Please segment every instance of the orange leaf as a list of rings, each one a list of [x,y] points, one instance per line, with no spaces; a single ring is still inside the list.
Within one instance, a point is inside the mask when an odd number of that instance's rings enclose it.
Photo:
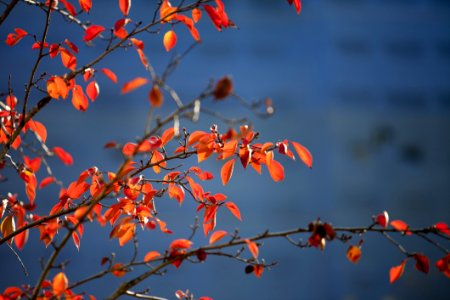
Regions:
[[[124,85],[122,88],[122,94],[128,93],[148,83],[148,79],[142,77],[138,77],[134,79],[124,84]]]
[[[264,266],[259,264],[254,266],[254,270],[253,271],[256,277],[259,278],[262,276],[264,270]]]
[[[361,256],[361,250],[359,246],[351,245],[348,249],[346,255],[349,261],[353,263],[357,263],[359,260]]]
[[[401,220],[394,220],[390,222],[390,225],[396,229],[396,230],[400,231],[404,231],[406,234],[407,235],[411,235],[412,233],[408,230],[409,228],[408,224]]]
[[[221,159],[225,159],[234,155],[236,151],[237,147],[237,140],[231,140],[233,141],[226,142],[223,147],[222,150],[222,152]]]
[[[82,9],[86,12],[89,12],[92,6],[92,0],[79,0],[79,4]]]
[[[415,264],[415,268],[420,271],[427,274],[429,271],[429,262],[428,257],[420,253],[417,253],[413,255],[414,258],[416,263]]]
[[[67,50],[63,48],[61,48],[60,52],[61,56],[61,60],[64,66],[69,69],[73,71],[75,71],[77,63],[76,57],[71,53]]]
[[[174,19],[176,15],[177,7],[172,7],[169,1],[168,0],[164,0],[160,8],[160,18],[162,21],[162,23],[164,23]]]
[[[172,199],[176,199],[177,201],[180,205],[182,204],[184,200],[185,194],[183,187],[178,185],[179,184],[170,183],[169,186],[168,190],[169,192],[169,197]]]
[[[164,99],[163,94],[162,94],[158,85],[154,85],[151,90],[149,94],[149,99],[152,106],[157,108],[162,106]]]
[[[31,120],[27,123],[29,124],[29,129],[35,133],[39,138],[44,144],[47,138],[47,132],[46,128],[42,123],[38,121]]]
[[[14,241],[16,245],[19,250],[22,250],[23,247],[26,243],[28,239],[29,235],[29,231],[27,228],[26,230],[17,235],[16,236],[14,240]],[[23,226],[26,226],[27,224],[27,222],[24,222]]]
[[[259,253],[259,249],[256,243],[248,239],[245,239],[246,244],[254,259],[257,259]]]
[[[393,267],[390,270],[390,282],[391,284],[400,278],[403,274],[407,259],[404,259],[400,265]]]
[[[170,30],[166,32],[163,39],[163,43],[166,50],[168,52],[176,45],[177,41],[177,37],[174,31],[172,30]]]
[[[221,177],[223,185],[226,185],[229,181],[233,173],[234,166],[235,162],[235,159],[231,159],[222,166],[221,171]]]
[[[144,260],[146,262],[148,262],[155,259],[160,256],[160,253],[156,251],[151,251],[149,252],[145,255]]]
[[[114,72],[107,68],[102,68],[101,70],[105,75],[106,76],[113,82],[117,84],[118,80],[116,74]]]
[[[161,140],[161,147],[162,147],[167,144],[167,143],[173,139],[175,132],[174,128],[173,127],[169,127],[171,128],[166,129],[162,135]]]
[[[98,96],[100,91],[99,92],[99,87],[96,81],[92,81],[87,85],[86,89],[86,93],[89,98],[93,103]]]
[[[271,151],[266,154],[266,161],[269,172],[270,175],[275,182],[282,181],[284,178],[284,167],[277,161],[273,159],[273,152]]]
[[[220,240],[221,239],[228,234],[226,231],[222,230],[217,230],[219,231],[216,231],[211,235],[209,240],[209,244],[213,244]]]
[[[66,276],[63,272],[60,272],[53,278],[52,285],[53,294],[58,297],[59,297],[64,294],[68,287],[68,280]]]
[[[296,151],[299,157],[305,164],[308,168],[312,168],[313,160],[313,158],[311,154],[307,148],[297,142],[291,141],[291,143]]]
[[[194,8],[192,11],[192,17],[195,23],[196,23],[201,19],[202,13],[200,9],[198,8]]]
[[[94,39],[99,35],[105,30],[105,27],[98,25],[93,24],[87,28],[85,34],[83,38],[83,41],[88,42]]]
[[[240,211],[236,204],[233,204],[235,203],[229,201],[224,204],[230,211],[235,217],[241,221],[242,221]]]
[[[82,87],[79,85],[75,85],[73,89],[72,90],[72,103],[74,107],[78,110],[82,111],[86,111],[88,107],[88,100],[83,91]]]
[[[179,239],[172,241],[169,247],[171,250],[176,249],[188,249],[192,246],[193,242],[189,240],[185,239]]]
[[[131,5],[131,0],[119,0],[119,7],[122,13],[126,16],[130,13],[129,12]]]
[[[55,147],[52,149],[55,154],[64,164],[68,165],[72,165],[73,163],[73,159],[71,155],[62,148],[60,147]]]

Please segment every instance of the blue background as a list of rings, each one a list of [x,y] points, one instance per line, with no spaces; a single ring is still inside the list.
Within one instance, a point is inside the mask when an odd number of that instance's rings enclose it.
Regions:
[[[207,190],[226,193],[240,207],[244,222],[240,223],[226,211],[219,213],[218,228],[230,231],[239,228],[242,236],[256,234],[267,229],[276,230],[305,226],[317,217],[337,225],[353,226],[370,224],[372,215],[387,209],[392,219],[403,219],[414,227],[427,226],[439,221],[449,222],[450,176],[450,2],[441,0],[379,0],[304,1],[300,17],[283,1],[224,1],[230,17],[240,28],[217,33],[205,14],[199,26],[203,42],[190,53],[168,81],[186,102],[194,97],[213,79],[229,74],[233,77],[235,91],[251,101],[269,96],[275,101],[276,115],[268,120],[260,120],[232,99],[218,103],[210,102],[207,107],[228,116],[250,116],[263,141],[287,138],[305,144],[315,156],[312,172],[300,163],[281,159],[286,169],[286,180],[280,183],[273,183],[266,171],[261,177],[251,170],[244,171],[238,166],[228,186],[224,189],[218,180],[205,184]],[[365,239],[362,258],[356,266],[345,259],[346,244],[330,243],[324,252],[314,249],[297,249],[283,240],[265,241],[259,252],[267,261],[279,261],[278,265],[258,279],[244,274],[244,265],[229,259],[210,257],[205,264],[184,263],[178,272],[169,267],[167,275],[146,280],[136,291],[150,288],[152,294],[173,299],[176,289],[190,289],[196,296],[209,295],[215,299],[443,299],[450,291],[448,281],[433,265],[443,254],[416,237],[401,239],[407,250],[428,253],[432,262],[430,274],[426,276],[414,270],[412,260],[408,264],[404,276],[392,286],[388,283],[388,271],[405,257],[381,236],[370,234]],[[127,142],[142,134],[149,105],[147,99],[149,85],[125,96],[120,95],[121,84],[137,76],[147,76],[134,50],[120,49],[96,67],[109,67],[118,74],[120,84],[115,86],[98,73],[101,95],[84,114],[72,108],[70,100],[54,102],[35,118],[46,125],[49,131],[48,146],[63,146],[74,155],[76,164],[68,169],[55,159],[51,161],[55,174],[68,184],[83,170],[96,164],[101,170],[115,170],[121,155],[101,147],[109,140]],[[119,248],[116,240],[109,240],[102,227],[88,225],[79,253],[70,245],[59,258],[70,262],[67,272],[70,281],[76,281],[100,269],[100,259],[114,251],[118,260],[126,261],[132,254],[132,244]],[[181,209],[176,202],[165,197],[158,201],[159,215],[176,232],[171,237],[157,232],[139,232],[140,258],[149,250],[163,251],[171,240],[188,236],[195,216],[195,204],[187,199]],[[40,269],[38,257],[48,258],[49,252],[37,245],[38,235],[34,232],[21,255],[31,274],[28,279],[23,275],[17,261],[7,247],[0,247],[0,289],[25,282],[34,283]],[[30,54],[31,38],[26,38],[13,48],[0,44],[1,91],[6,91],[8,74],[12,74],[12,85],[19,99],[37,53]],[[103,43],[97,39],[94,47],[86,47],[81,40],[82,30],[54,15],[49,40],[56,42],[73,35],[73,40],[80,48],[78,66],[84,64],[100,53]],[[3,38],[17,26],[40,36],[45,13],[21,3],[0,29]],[[163,70],[169,59],[162,45],[162,34],[144,36],[146,55],[159,73]],[[115,1],[94,1],[94,7],[87,19],[109,27],[121,16]],[[109,277],[85,286],[85,290],[101,299],[107,295],[124,279]],[[57,202],[58,187],[54,186],[38,192],[37,202],[43,215]],[[131,15],[132,19],[149,21],[154,5],[143,1],[133,1]],[[23,185],[12,172],[4,171],[10,180],[0,185],[0,195],[16,190],[24,198]],[[203,115],[199,123],[182,122],[188,130],[207,130],[214,121],[224,131],[228,126]],[[193,42],[185,27],[177,26],[178,42],[174,52],[182,52]],[[58,57],[40,68],[53,74],[64,72]],[[221,164],[208,160],[199,166],[218,174]],[[166,97],[165,107],[159,112],[162,116],[176,108]],[[198,233],[194,245],[206,244],[208,240]],[[33,102],[43,96],[35,92]]]

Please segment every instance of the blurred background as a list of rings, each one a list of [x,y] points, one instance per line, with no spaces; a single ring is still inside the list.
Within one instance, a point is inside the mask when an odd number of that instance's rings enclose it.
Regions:
[[[202,41],[183,61],[168,81],[186,102],[198,95],[211,80],[231,74],[236,93],[251,101],[272,97],[276,110],[275,116],[266,120],[259,119],[233,99],[205,104],[208,108],[230,117],[248,116],[264,141],[276,141],[285,138],[303,143],[314,154],[314,168],[310,170],[300,163],[280,158],[286,169],[286,180],[275,184],[266,171],[262,176],[238,166],[226,189],[218,179],[205,184],[205,190],[224,193],[240,207],[243,218],[242,224],[226,211],[219,212],[217,229],[231,231],[239,227],[242,236],[273,230],[301,227],[318,218],[339,226],[368,226],[372,216],[387,209],[392,219],[402,219],[413,227],[427,226],[440,221],[450,222],[450,0],[326,0],[304,1],[300,17],[283,1],[224,1],[229,15],[239,28],[217,32],[205,14],[199,25]],[[244,274],[245,265],[229,259],[209,257],[204,264],[185,263],[176,271],[169,267],[166,275],[148,279],[135,290],[150,288],[151,294],[174,299],[174,291],[190,289],[197,297],[205,295],[220,299],[447,299],[450,289],[448,279],[437,271],[433,263],[444,254],[415,237],[401,238],[407,251],[428,253],[432,266],[428,277],[414,269],[412,260],[408,264],[403,277],[393,285],[389,284],[389,268],[399,264],[404,256],[381,235],[369,234],[364,239],[361,259],[355,266],[344,257],[349,244],[331,243],[324,250],[295,248],[284,240],[264,241],[259,254],[268,262],[277,261],[278,265],[259,278]],[[149,106],[147,98],[150,85],[126,95],[119,95],[122,84],[137,76],[148,76],[133,49],[117,51],[96,67],[109,67],[118,74],[120,85],[113,85],[99,73],[100,97],[83,113],[75,110],[69,101],[55,101],[35,118],[48,126],[48,146],[61,146],[73,154],[76,164],[68,169],[55,159],[51,161],[55,174],[68,184],[83,170],[94,165],[103,170],[115,170],[121,160],[121,154],[102,148],[107,141],[128,142],[142,134]],[[76,281],[102,269],[100,259],[114,251],[118,261],[128,261],[134,248],[130,243],[120,249],[117,240],[108,240],[109,229],[90,224],[82,240],[80,253],[71,244],[59,259],[70,261],[66,272],[70,281]],[[188,236],[195,217],[195,204],[187,199],[181,208],[175,201],[164,197],[158,201],[159,217],[168,223],[173,235],[138,230],[140,257],[150,250],[164,251],[171,240]],[[0,247],[0,289],[25,282],[34,284],[41,267],[38,259],[50,255],[38,241],[39,237],[34,231],[21,254],[31,276],[25,277],[15,257],[7,247]],[[12,87],[20,100],[36,53],[30,53],[31,38],[26,38],[12,49],[2,42],[0,48],[1,92],[7,91],[8,74],[12,76]],[[53,43],[68,37],[81,48],[77,65],[82,66],[101,52],[103,41],[94,41],[95,47],[86,47],[82,41],[83,30],[54,15],[49,37]],[[0,29],[2,39],[17,26],[40,36],[45,13],[21,2]],[[160,74],[170,59],[162,45],[162,35],[149,35],[144,37],[146,55]],[[88,19],[109,28],[121,15],[115,1],[96,1]],[[85,290],[102,300],[123,280],[110,276],[85,286]],[[39,214],[45,214],[57,201],[58,187],[51,186],[38,192],[36,203],[40,206]],[[132,1],[131,19],[147,21],[151,19],[155,1]],[[18,190],[19,198],[25,199],[23,184],[12,172],[4,171],[9,180],[0,184],[0,194]],[[198,123],[181,122],[189,131],[206,130],[214,122],[225,132],[227,125],[203,115]],[[191,45],[193,39],[182,25],[175,27],[179,41],[173,51],[181,53]],[[64,72],[57,58],[40,68],[51,74]],[[199,167],[219,174],[221,164],[208,160]],[[176,108],[166,97],[166,105],[158,113],[163,116]],[[196,246],[208,242],[200,231],[194,240]]]

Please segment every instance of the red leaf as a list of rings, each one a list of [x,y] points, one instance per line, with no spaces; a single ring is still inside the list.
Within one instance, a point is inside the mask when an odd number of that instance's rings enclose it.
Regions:
[[[122,13],[126,16],[130,13],[129,12],[131,5],[131,0],[119,0],[119,7]]]
[[[238,207],[232,202],[227,202],[223,205],[225,205],[235,217],[241,221],[242,221],[240,211]]]
[[[80,244],[80,238],[76,232],[74,232],[72,233],[72,237],[75,247],[76,245],[76,247],[79,252]]]
[[[94,39],[99,35],[105,30],[105,27],[98,25],[93,24],[87,28],[85,34],[83,38],[83,41],[88,42]]]
[[[390,282],[391,284],[400,278],[403,274],[407,259],[404,259],[400,265],[393,267],[390,270]]]
[[[99,92],[99,87],[96,81],[92,81],[87,85],[86,89],[86,93],[87,95],[91,100],[93,103],[98,96],[100,91]]]
[[[246,244],[254,259],[257,259],[259,253],[259,249],[256,243],[248,239],[245,239]]]
[[[404,221],[400,220],[394,220],[390,222],[390,225],[395,229],[399,231],[402,231],[406,233],[406,235],[410,235],[412,234],[409,230],[408,231],[409,227]]]
[[[27,228],[26,230],[15,236],[14,241],[16,245],[19,250],[22,250],[23,247],[26,243],[28,239],[29,235],[29,231]],[[24,222],[23,226],[26,226],[27,224],[27,222]]]
[[[13,46],[17,44],[20,40],[28,34],[26,31],[20,28],[15,28],[15,33],[12,33],[8,34],[6,41],[5,41],[7,45],[12,47]]]
[[[389,220],[389,216],[387,212],[388,211],[384,211],[384,212],[377,215],[376,218],[376,223],[381,226],[385,228],[388,226]]]
[[[60,147],[55,147],[52,149],[56,156],[66,165],[72,165],[73,163],[73,159],[71,155],[62,148]]]
[[[170,30],[166,32],[163,39],[163,43],[166,50],[168,52],[176,45],[177,41],[177,36],[173,30]]]
[[[76,14],[76,11],[73,5],[69,2],[65,0],[60,0],[60,2],[64,5],[66,10],[73,16],[77,15]]]
[[[107,68],[104,68],[100,70],[112,81],[112,82],[117,84],[118,80],[116,74],[114,72]]]
[[[420,253],[417,253],[413,255],[414,258],[416,263],[415,264],[415,268],[420,271],[427,274],[429,271],[429,262],[428,257]]]
[[[213,244],[215,243],[224,237],[228,234],[226,231],[222,230],[217,230],[219,231],[216,231],[211,235],[209,240],[209,244]]]
[[[436,262],[436,266],[440,272],[443,272],[446,277],[450,278],[450,254],[447,254],[446,256]]]
[[[153,85],[153,86],[149,94],[149,98],[151,106],[156,107],[156,108],[161,107],[164,101],[164,98],[162,93],[158,85]]]
[[[434,226],[436,229],[442,233],[447,234],[445,235],[450,235],[450,230],[447,224],[443,222],[439,222],[434,225]]]
[[[124,85],[121,92],[123,94],[128,93],[148,83],[148,79],[142,77],[138,77],[134,79],[124,84]]]
[[[223,185],[226,185],[229,181],[233,173],[235,159],[231,159],[222,166],[221,171],[221,177]]]
[[[86,12],[89,12],[92,6],[92,0],[79,0],[79,4],[82,9]]]
[[[291,141],[291,143],[296,151],[299,157],[305,164],[308,168],[312,168],[313,160],[313,158],[311,154],[307,148],[297,142]]]
[[[55,182],[55,178],[51,176],[44,178],[39,185],[39,189],[41,189],[50,184],[54,182]]]

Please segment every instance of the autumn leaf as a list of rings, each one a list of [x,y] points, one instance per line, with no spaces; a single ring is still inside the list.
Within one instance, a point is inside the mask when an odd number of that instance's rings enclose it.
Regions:
[[[74,6],[69,2],[66,0],[59,0],[64,6],[67,11],[73,16],[77,15],[76,14],[76,11]]]
[[[178,249],[188,249],[192,246],[193,242],[189,240],[185,239],[177,239],[173,241],[172,241],[169,247],[171,250]]]
[[[409,225],[403,221],[401,220],[394,220],[390,222],[390,225],[396,229],[397,231],[401,231],[405,232],[406,235],[410,235],[413,233],[408,230],[409,229]]]
[[[165,145],[173,139],[175,133],[175,129],[173,127],[169,127],[171,128],[166,129],[162,135],[161,138],[161,147],[165,146]]]
[[[107,68],[102,68],[101,71],[103,72],[105,76],[109,78],[112,82],[117,84],[118,82],[118,80],[116,74],[114,72]]]
[[[55,147],[52,149],[56,156],[66,165],[72,165],[73,163],[73,159],[71,155],[62,148],[60,147]]]
[[[26,31],[20,28],[15,28],[15,33],[9,33],[5,41],[7,45],[11,47],[15,45],[24,37],[28,34]]]
[[[125,269],[123,264],[121,263],[117,263],[113,265],[112,270],[113,270],[112,273],[114,276],[119,277],[119,278],[124,276],[125,274],[126,276],[126,269]]]
[[[377,224],[385,228],[387,228],[387,227],[389,223],[389,216],[387,212],[388,211],[385,211],[377,215],[375,220]]]
[[[254,266],[253,272],[257,278],[260,278],[262,275],[264,270],[264,266],[260,264],[258,264]]]
[[[233,85],[230,77],[229,76],[225,76],[218,81],[215,86],[213,93],[216,100],[221,100],[229,96],[233,91]]]
[[[79,0],[79,4],[82,9],[86,12],[89,12],[92,7],[92,0]]]
[[[149,94],[149,100],[152,106],[157,108],[162,106],[162,105],[164,101],[163,95],[158,85],[153,85],[153,86]]]
[[[427,274],[429,271],[429,262],[428,257],[421,253],[415,253],[413,256],[413,257],[415,261],[415,267],[417,270]]]
[[[12,215],[7,215],[2,221],[0,225],[0,230],[2,234],[3,238],[7,236],[16,230],[16,228],[14,218]],[[13,238],[11,238],[8,242],[10,245],[13,241]]]
[[[102,33],[105,29],[105,27],[98,25],[92,24],[94,25],[91,25],[86,29],[85,34],[83,38],[83,41],[88,42],[94,39]]]
[[[435,224],[434,227],[435,228],[442,233],[448,235],[450,235],[450,230],[447,224],[443,222],[439,222]]]
[[[121,93],[124,94],[128,93],[148,83],[148,79],[142,77],[138,77],[134,79],[124,84],[124,85],[122,88],[122,89]]]
[[[147,253],[144,258],[144,262],[148,262],[153,260],[160,256],[161,256],[159,252],[155,251],[151,251]]]
[[[67,289],[68,287],[68,279],[64,273],[62,272],[60,272],[53,278],[52,285],[53,294],[57,297],[59,297],[63,295]]]
[[[284,180],[284,167],[277,161],[273,159],[273,151],[271,151],[266,154],[266,162],[269,173],[273,180],[276,182]]]
[[[211,234],[209,241],[209,244],[213,244],[220,240],[228,234],[226,231],[222,230],[218,230]]]
[[[233,173],[234,166],[235,162],[235,159],[231,159],[224,164],[221,169],[221,177],[223,185],[226,185],[229,181]]]
[[[400,265],[392,267],[389,274],[390,276],[390,282],[391,284],[400,278],[403,274],[407,259],[404,259]]]
[[[87,110],[89,103],[88,105],[88,100],[86,96],[83,91],[82,87],[79,85],[75,85],[72,90],[72,105],[78,110],[83,111],[83,112]]]
[[[248,239],[245,239],[246,244],[254,259],[257,259],[259,253],[259,249],[257,244],[254,242]]]
[[[241,221],[242,221],[240,211],[236,204],[232,202],[229,201],[224,204],[235,217]]]
[[[291,143],[296,151],[299,157],[308,168],[312,168],[313,160],[313,158],[311,154],[307,148],[297,142],[291,141]]]
[[[16,246],[19,250],[22,250],[28,239],[29,235],[29,230],[27,229],[23,231],[15,236],[14,241],[14,242]],[[27,222],[24,222],[23,226],[27,226]]]
[[[348,249],[346,255],[349,261],[353,263],[357,263],[359,260],[361,256],[361,249],[359,246],[351,245]]]
[[[177,36],[173,30],[170,30],[166,32],[163,39],[163,43],[166,50],[168,52],[176,45],[177,41]]]
[[[192,18],[195,23],[196,23],[201,19],[202,13],[200,9],[198,8],[194,8],[192,11]]]
[[[301,1],[302,0],[288,0],[288,2],[291,6],[293,3],[296,10],[297,14],[300,14],[302,6]]]
[[[86,93],[89,98],[93,103],[98,96],[100,92],[99,87],[96,81],[92,81],[87,85],[86,89]]]
[[[119,0],[119,7],[122,13],[126,16],[129,14],[129,11],[131,7],[131,0]]]
[[[450,278],[450,254],[447,254],[447,255],[440,259],[436,262],[436,266],[440,272],[442,272],[446,277]]]

